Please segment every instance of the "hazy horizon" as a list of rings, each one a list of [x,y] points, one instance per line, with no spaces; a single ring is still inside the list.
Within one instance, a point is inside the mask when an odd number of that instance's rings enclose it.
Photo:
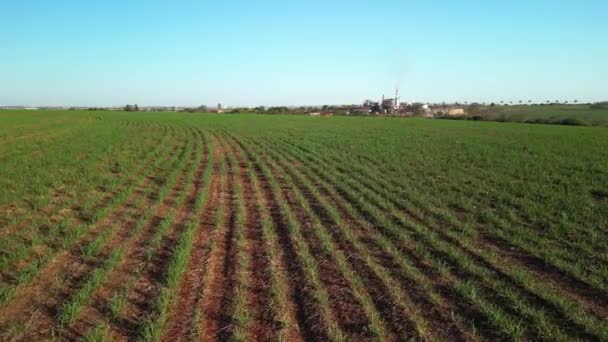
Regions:
[[[118,106],[133,102],[143,106],[215,106],[218,102],[228,106],[353,104],[383,96],[391,97],[397,84],[403,102],[471,102],[526,101],[543,102],[549,100],[592,102],[606,100],[608,45],[602,42],[608,32],[608,24],[603,17],[608,8],[608,3],[601,1],[538,1],[531,3],[522,0],[501,4],[472,1],[458,3],[435,1],[420,3],[393,1],[322,2],[288,3],[274,1],[248,2],[146,1],[137,0],[127,4],[117,1],[90,3],[71,1],[25,1],[0,4],[3,17],[0,30],[0,105],[63,106]]]

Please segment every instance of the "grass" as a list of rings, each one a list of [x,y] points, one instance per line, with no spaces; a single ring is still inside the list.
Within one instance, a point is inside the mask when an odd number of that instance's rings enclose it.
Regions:
[[[83,286],[68,300],[62,309],[59,318],[60,326],[69,325],[73,324],[83,307],[90,299],[95,290],[99,287],[106,281],[108,276],[124,257],[126,252],[124,248],[133,239],[135,239],[144,227],[145,222],[150,218],[156,205],[150,205],[143,214],[139,218],[134,228],[129,232],[130,238],[125,240],[119,246],[114,246],[108,257],[103,263],[93,270],[89,278],[85,282]],[[115,229],[107,229],[83,249],[83,256],[86,261],[90,261],[93,257],[97,257]],[[162,234],[166,233],[166,224],[163,223],[172,221],[172,217],[169,215],[166,220],[161,223],[161,227],[154,236],[149,250],[158,248],[157,237]],[[164,184],[165,188],[160,188],[158,192],[165,193],[163,190],[176,184],[179,167],[169,174],[168,181]],[[165,195],[160,195],[157,199],[157,204],[161,203],[164,199]],[[182,159],[180,166],[184,170],[186,159]],[[191,174],[191,170],[187,171]],[[188,153],[186,149],[186,156]]]
[[[91,230],[99,220],[115,209],[120,207],[134,189],[135,185],[139,182],[143,182],[147,172],[151,172],[152,168],[159,165],[160,159],[152,164],[139,176],[138,180],[133,182],[115,195],[105,206],[100,206],[92,212],[90,220],[84,224],[64,217],[58,224],[53,225],[48,234],[41,236],[39,231],[35,231],[36,225],[32,222],[29,227],[9,236],[3,241],[6,245],[1,261],[3,269],[12,269],[16,263],[24,264],[24,259],[28,258],[39,244],[50,247],[48,253],[36,256],[27,266],[16,270],[16,284],[2,288],[0,299],[6,301],[12,296],[17,288],[25,286],[59,250],[68,248],[82,236]],[[95,253],[95,249],[101,245],[103,236],[108,237],[108,232],[97,238],[89,245],[82,250],[86,255]],[[27,244],[19,243],[27,233]],[[83,206],[92,208],[94,204],[87,203]],[[10,250],[10,243],[18,249]],[[71,230],[63,229],[71,224]]]
[[[0,193],[0,339],[48,338],[101,340],[118,339],[214,338],[291,340],[324,337],[334,340],[378,339],[471,340],[608,340],[608,243],[608,137],[604,128],[469,121],[356,117],[326,117],[57,111],[38,112],[0,111],[0,186],[7,190]],[[515,121],[566,119],[574,115],[592,125],[602,125],[602,113],[579,106],[507,107],[497,113]],[[179,306],[186,293],[193,307]],[[268,283],[253,289],[251,282],[263,279]],[[255,265],[266,265],[264,273],[256,273]],[[183,317],[178,330],[172,317]],[[194,280],[196,293],[185,292]],[[260,291],[263,301],[254,300],[255,291]]]
[[[368,319],[371,321],[369,328],[374,337],[381,339],[386,339],[386,328],[374,306],[370,297],[366,290],[362,281],[352,267],[348,262],[348,257],[337,248],[331,236],[325,229],[318,214],[311,208],[316,202],[310,202],[298,188],[292,188],[292,190],[295,195],[297,203],[296,208],[301,208],[306,214],[311,221],[316,236],[327,254],[322,258],[326,260],[333,258],[342,274],[344,274],[353,289],[353,293],[357,300],[361,302]],[[271,160],[266,159],[266,163],[272,167],[274,171],[273,173],[283,175],[285,184],[292,184],[293,180],[287,172],[283,169],[277,169],[277,165]],[[263,155],[259,151],[258,154]]]

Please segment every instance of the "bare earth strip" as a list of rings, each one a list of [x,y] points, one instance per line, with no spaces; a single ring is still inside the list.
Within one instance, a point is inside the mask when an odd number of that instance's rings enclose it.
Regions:
[[[173,341],[187,341],[192,339],[196,334],[195,326],[199,304],[202,297],[202,289],[204,285],[204,279],[207,273],[212,233],[214,229],[214,219],[218,208],[220,191],[220,179],[218,162],[222,158],[220,149],[213,147],[213,153],[214,167],[209,188],[208,201],[199,217],[199,227],[196,234],[187,270],[179,286],[177,301],[171,312],[165,335],[162,339]],[[216,146],[218,143],[212,140],[211,146]]]
[[[223,215],[220,226],[216,227],[213,235],[214,247],[208,262],[208,270],[205,279],[205,285],[203,289],[202,300],[200,305],[202,323],[201,332],[201,336],[211,340],[217,338],[223,328],[229,328],[224,325],[225,321],[222,304],[225,297],[232,287],[230,280],[231,267],[230,263],[232,240],[234,228],[234,220],[231,205],[233,201],[234,191],[234,178],[232,166],[227,162],[226,173],[222,182],[225,185],[220,193],[220,202],[223,207],[222,211]],[[226,156],[227,152],[223,145],[218,144],[219,154]]]

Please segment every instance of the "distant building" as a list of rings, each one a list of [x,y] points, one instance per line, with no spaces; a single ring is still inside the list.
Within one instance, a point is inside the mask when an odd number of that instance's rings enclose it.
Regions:
[[[393,98],[387,98],[383,95],[378,102],[367,100],[363,101],[363,106],[361,107],[355,105],[348,107],[347,114],[374,114],[398,116],[422,116],[426,117],[453,116],[459,116],[467,114],[465,107],[458,102],[451,104],[444,103],[440,104],[432,104],[417,102],[401,102],[398,87]]]
[[[383,96],[381,104],[381,112],[385,114],[389,114],[394,112],[395,108],[395,100],[391,98],[387,99],[383,98],[385,97]]]
[[[464,109],[465,108],[460,107],[440,106],[436,106],[438,107],[434,107],[426,109],[426,116],[432,116],[430,117],[439,116],[454,116],[465,115],[466,113]]]
[[[354,108],[349,111],[349,113],[360,115],[363,114],[369,114],[373,111],[372,110],[373,105],[368,107],[362,108]]]
[[[447,112],[447,115],[464,115],[465,113],[464,108],[449,108]]]

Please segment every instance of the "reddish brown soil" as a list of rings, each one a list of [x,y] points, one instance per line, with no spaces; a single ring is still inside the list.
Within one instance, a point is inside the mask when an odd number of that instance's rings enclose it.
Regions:
[[[235,185],[237,181],[237,170],[232,159],[227,159],[227,163],[229,171],[229,188],[233,190],[230,198],[229,205],[230,211],[228,224],[229,228],[227,239],[226,256],[223,267],[223,273],[225,277],[223,288],[224,292],[220,303],[219,324],[219,330],[216,337],[220,340],[229,340],[233,334],[235,327],[235,323],[233,319],[234,313],[234,305],[233,300],[236,295],[236,287],[239,280],[239,271],[245,271],[236,269],[241,265],[238,262],[240,254],[246,252],[237,248],[238,240],[237,229],[241,229],[237,225],[236,219],[237,211]],[[226,148],[223,143],[220,143],[226,154],[231,154]]]
[[[211,179],[210,190],[206,204],[199,218],[199,228],[196,235],[188,267],[179,288],[177,302],[171,312],[171,314],[163,340],[187,341],[190,340],[195,332],[193,328],[198,322],[194,321],[198,304],[201,300],[202,290],[204,283],[203,281],[207,271],[207,262],[210,252],[209,248],[211,240],[209,237],[214,228],[214,220],[218,205],[220,188],[218,163],[221,156],[219,149],[214,149],[214,155],[215,165]]]
[[[271,275],[269,274],[270,268],[270,262],[263,234],[260,215],[256,204],[257,200],[255,196],[251,181],[249,178],[247,167],[241,156],[232,144],[231,151],[236,157],[238,164],[238,168],[244,191],[244,201],[246,205],[246,211],[245,252],[250,263],[249,268],[245,271],[248,276],[246,283],[247,289],[247,309],[250,313],[252,317],[252,321],[249,325],[249,338],[256,340],[268,340],[272,337],[276,336],[278,332],[278,327],[274,320],[272,310],[266,305],[271,301],[270,294]]]
[[[247,248],[252,259],[251,269],[249,273],[251,278],[249,288],[251,292],[248,303],[253,316],[254,323],[250,327],[249,335],[259,340],[277,339],[279,334],[289,341],[301,341],[304,335],[300,331],[300,324],[284,324],[274,311],[269,307],[270,297],[271,269],[284,275],[288,273],[287,266],[283,263],[287,260],[281,248],[278,252],[280,260],[275,260],[272,266],[269,259],[268,242],[264,237],[258,205],[269,207],[275,223],[278,222],[277,216],[279,210],[275,204],[270,205],[266,202],[268,197],[273,197],[265,178],[261,176],[260,170],[256,169],[253,176],[262,192],[261,198],[256,198],[261,195],[255,189],[255,193],[248,175],[244,175],[245,195],[248,214],[247,235]],[[294,299],[294,288],[290,286],[289,291],[290,298],[286,304],[288,310],[287,314],[292,322],[297,322],[296,314],[302,311]],[[253,162],[250,158],[246,158],[237,150],[234,141],[228,139],[228,145],[238,161],[243,174],[244,161]],[[251,157],[246,153],[245,157]]]
[[[224,216],[223,221],[223,227],[216,227],[213,238],[216,244],[208,261],[208,269],[203,290],[200,308],[202,315],[203,325],[200,329],[202,336],[211,340],[218,338],[224,329],[230,329],[229,322],[226,322],[226,310],[230,310],[230,307],[226,307],[224,302],[234,285],[231,278],[233,265],[229,262],[232,255],[233,238],[235,229],[232,209],[229,205],[233,202],[234,190],[234,178],[232,165],[227,162],[228,176],[222,182],[226,187],[221,189],[219,196],[221,205],[224,206],[223,212]],[[226,151],[221,144],[218,148],[220,149],[219,154],[226,155]]]
[[[303,212],[291,191],[290,186],[284,180],[281,172],[273,169],[273,173],[281,185],[284,195],[299,221],[302,229],[302,234],[306,240],[311,253],[316,259],[320,278],[328,292],[336,317],[342,329],[347,335],[349,339],[355,339],[359,340],[371,337],[369,323],[365,313],[355,298],[347,281],[338,269],[336,262],[331,254],[327,253],[317,235],[314,233],[310,218]]]
[[[290,280],[289,287],[289,293],[295,314],[298,326],[298,330],[304,340],[328,340],[327,330],[318,313],[319,311],[318,305],[315,301],[312,287],[308,282],[294,243],[291,238],[289,232],[285,219],[281,215],[279,205],[270,185],[269,181],[263,174],[259,165],[254,164],[254,172],[259,175],[259,183],[269,210],[271,214],[273,222],[278,238],[279,247],[283,252],[283,258],[282,263]],[[247,159],[254,161],[253,156],[247,152],[245,154]],[[238,142],[236,143],[242,147],[244,146]]]

